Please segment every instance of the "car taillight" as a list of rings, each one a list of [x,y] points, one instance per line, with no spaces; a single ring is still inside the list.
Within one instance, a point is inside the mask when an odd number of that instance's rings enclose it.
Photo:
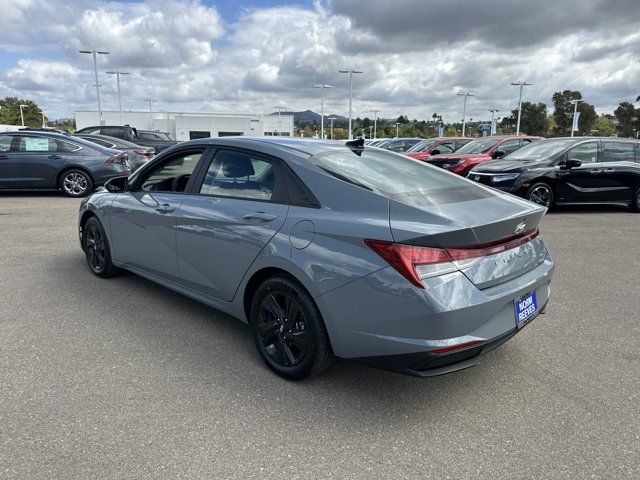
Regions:
[[[377,253],[392,267],[418,288],[424,288],[423,279],[454,272],[469,267],[483,258],[490,255],[514,248],[530,241],[539,234],[539,229],[535,229],[495,241],[461,248],[438,248],[417,246],[379,240],[365,239],[365,244]]]
[[[120,154],[111,156],[107,158],[105,162],[111,164],[120,163],[128,166],[128,157],[126,153],[122,153]]]
[[[135,153],[142,156],[149,157],[153,156],[154,154],[154,152],[149,150],[134,150],[134,154]]]

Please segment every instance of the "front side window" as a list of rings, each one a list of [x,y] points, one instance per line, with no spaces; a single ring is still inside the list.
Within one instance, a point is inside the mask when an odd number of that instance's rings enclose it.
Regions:
[[[474,140],[461,147],[456,153],[463,154],[475,154],[484,153],[488,152],[491,148],[497,144],[499,140],[497,139],[485,138],[487,139],[480,139]]]
[[[443,141],[434,148],[440,151],[442,154],[451,153],[455,150],[454,144],[455,145],[454,141]]]
[[[6,152],[10,150],[12,142],[14,137],[12,136],[1,136],[0,139],[0,152]]]
[[[531,143],[526,145],[510,154],[507,158],[511,160],[534,161],[544,161],[560,153],[568,148],[574,141],[567,139],[562,139],[558,140],[552,139]]]
[[[407,152],[415,153],[416,152],[424,152],[428,150],[437,140],[435,139],[426,139],[428,140],[423,140],[419,142],[407,150]]]
[[[179,154],[144,175],[141,180],[140,185],[141,190],[145,191],[164,192],[184,192],[191,175],[202,155],[202,151],[195,152],[191,152]]]
[[[511,140],[507,140],[497,146],[496,151],[500,151],[504,153],[505,155],[514,151],[520,148],[520,143],[519,139],[513,139]]]
[[[28,152],[32,153],[45,152],[56,152],[58,148],[56,141],[53,139],[42,137],[21,136],[18,149],[21,152]]]
[[[588,142],[577,146],[568,151],[568,159],[574,160],[573,159],[581,161],[583,163],[595,163],[599,160],[597,159],[598,153],[598,146],[597,142]]]
[[[216,155],[207,172],[200,190],[200,194],[234,197],[258,200],[271,200],[276,182],[276,172],[274,166],[270,160],[243,152],[220,150]]]
[[[603,142],[603,162],[616,162],[627,161],[634,162],[634,144],[630,142]]]

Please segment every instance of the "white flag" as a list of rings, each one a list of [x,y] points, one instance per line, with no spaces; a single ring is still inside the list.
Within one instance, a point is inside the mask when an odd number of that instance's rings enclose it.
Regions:
[[[574,117],[573,120],[572,131],[577,131],[579,130],[578,125],[580,114],[580,112],[576,112]]]

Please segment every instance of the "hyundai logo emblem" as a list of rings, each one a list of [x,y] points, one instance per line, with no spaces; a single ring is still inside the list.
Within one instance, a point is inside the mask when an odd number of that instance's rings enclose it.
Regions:
[[[524,222],[522,222],[515,227],[514,234],[518,234],[524,231],[526,227],[526,223]]]

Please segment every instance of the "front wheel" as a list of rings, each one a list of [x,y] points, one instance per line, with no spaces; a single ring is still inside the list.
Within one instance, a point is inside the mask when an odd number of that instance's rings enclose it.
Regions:
[[[111,260],[110,248],[106,234],[99,220],[95,217],[90,217],[83,228],[82,243],[85,253],[87,263],[93,274],[99,277],[104,278],[112,277],[119,272],[118,268],[114,266]]]
[[[60,178],[60,182],[59,186],[65,195],[72,197],[83,197],[91,193],[93,189],[93,183],[88,174],[81,170],[73,169],[74,170],[69,170],[63,173]]]
[[[549,208],[553,206],[554,202],[554,194],[551,186],[546,183],[542,182],[538,182],[533,185],[527,190],[526,195],[527,200],[545,207]]]
[[[330,366],[333,357],[328,336],[320,313],[313,299],[305,289],[296,282],[285,276],[277,276],[268,279],[259,286],[253,297],[250,313],[250,324],[256,346],[265,363],[277,374],[289,380],[301,380],[321,372]]]

